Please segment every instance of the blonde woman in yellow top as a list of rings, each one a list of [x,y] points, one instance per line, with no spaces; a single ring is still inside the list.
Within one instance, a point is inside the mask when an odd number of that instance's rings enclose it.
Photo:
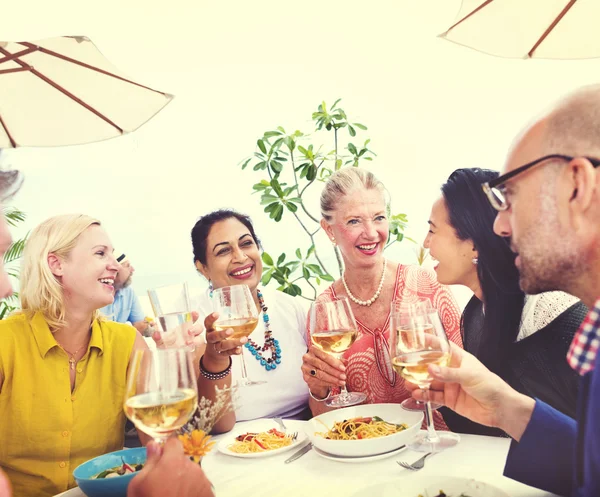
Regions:
[[[13,487],[14,497],[50,497],[76,485],[71,474],[79,464],[96,456],[122,448],[125,419],[122,407],[128,365],[135,349],[147,347],[142,337],[131,326],[99,320],[98,309],[112,302],[114,278],[119,268],[109,238],[97,220],[83,215],[67,215],[50,218],[34,229],[26,244],[21,272],[20,291],[22,312],[0,322],[0,468],[5,471]]]

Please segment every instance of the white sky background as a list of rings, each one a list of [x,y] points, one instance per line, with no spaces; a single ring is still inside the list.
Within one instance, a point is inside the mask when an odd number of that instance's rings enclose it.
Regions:
[[[67,0],[36,1],[3,4],[0,24],[2,40],[34,40],[57,35],[87,35],[110,61],[136,81],[177,96],[171,104],[134,134],[98,144],[50,149],[22,149],[6,152],[1,162],[23,171],[27,180],[14,203],[29,215],[24,231],[52,215],[79,211],[101,218],[116,247],[127,252],[136,268],[134,286],[139,295],[150,287],[186,280],[199,289],[205,285],[193,268],[189,232],[198,216],[218,207],[232,207],[251,215],[267,252],[277,254],[307,243],[294,222],[275,223],[266,217],[250,187],[263,176],[240,170],[237,163],[254,151],[256,140],[265,130],[279,126],[311,132],[311,114],[323,99],[330,104],[339,97],[350,118],[370,127],[358,137],[372,139],[371,146],[378,155],[370,167],[392,192],[392,210],[409,214],[409,235],[422,242],[430,208],[447,176],[456,168],[478,166],[501,169],[508,146],[519,129],[537,112],[567,90],[600,80],[600,61],[552,61],[499,59],[470,50],[435,37],[453,23],[459,0],[306,0],[302,2],[268,0],[217,2],[178,0],[163,2],[107,0],[93,3]],[[389,254],[407,264],[416,261],[408,241]],[[322,254],[329,250],[323,239]]]

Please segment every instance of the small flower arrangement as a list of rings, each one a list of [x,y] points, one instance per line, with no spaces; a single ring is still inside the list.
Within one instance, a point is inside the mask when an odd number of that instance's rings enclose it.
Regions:
[[[178,435],[179,440],[182,442],[185,454],[195,463],[199,463],[203,457],[211,450],[215,443],[211,439],[210,432],[216,423],[225,415],[236,408],[237,396],[237,387],[233,386],[221,388],[215,387],[215,397],[214,401],[203,397],[200,400],[196,412],[192,418],[180,431]]]

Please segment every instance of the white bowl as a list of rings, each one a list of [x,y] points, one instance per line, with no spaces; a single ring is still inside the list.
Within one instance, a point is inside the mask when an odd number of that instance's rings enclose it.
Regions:
[[[399,404],[369,404],[349,407],[328,412],[310,419],[307,433],[313,445],[322,451],[333,455],[358,457],[371,456],[394,450],[405,444],[410,443],[420,428],[423,420],[423,413],[404,410]],[[371,417],[376,415],[385,421],[397,424],[408,424],[408,429],[391,435],[377,438],[360,440],[328,440],[316,434],[325,432],[333,427],[334,423],[357,417]]]

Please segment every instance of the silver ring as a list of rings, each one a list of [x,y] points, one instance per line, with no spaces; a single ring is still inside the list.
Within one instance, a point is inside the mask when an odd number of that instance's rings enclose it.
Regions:
[[[314,369],[311,369],[310,371],[310,375],[314,377],[316,377],[317,373],[318,372]]]
[[[222,350],[218,350],[216,347],[216,343],[213,343],[213,347],[215,351],[219,354],[223,353],[222,352]]]

